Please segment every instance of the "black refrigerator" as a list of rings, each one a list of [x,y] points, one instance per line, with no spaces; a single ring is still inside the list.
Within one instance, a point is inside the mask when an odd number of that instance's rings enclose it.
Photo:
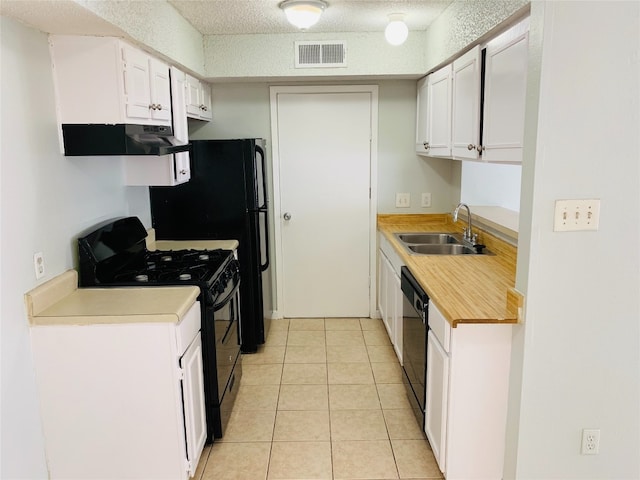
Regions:
[[[265,304],[270,305],[270,295],[269,263],[268,201],[266,183],[266,170],[265,139],[234,139],[230,140],[206,140],[192,141],[191,166],[191,178],[189,182],[173,187],[150,187],[150,200],[152,224],[155,229],[157,239],[175,240],[208,239],[235,239],[239,241],[238,256],[241,276],[240,299],[241,348],[244,353],[253,353],[265,340],[268,328],[268,317],[265,313]]]

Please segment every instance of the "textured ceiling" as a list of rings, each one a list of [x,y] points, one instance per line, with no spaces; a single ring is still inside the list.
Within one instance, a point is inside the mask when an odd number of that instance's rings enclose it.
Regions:
[[[168,0],[197,30],[206,35],[225,34],[251,34],[290,33],[298,31],[286,21],[283,11],[278,6],[281,0]],[[310,28],[308,32],[366,32],[383,31],[388,21],[388,15],[392,13],[404,13],[406,22],[410,30],[423,30],[450,4],[452,0],[328,0],[329,6],[325,11],[317,24]]]
[[[278,6],[281,0],[168,0],[185,19],[204,35],[292,33],[298,30],[288,23],[283,12]],[[410,30],[424,30],[453,0],[328,0],[329,5],[317,24],[310,28],[308,32],[370,32],[383,31],[388,21],[388,15],[392,13],[404,13],[406,22]],[[0,14],[15,18],[44,32],[62,34],[120,35],[121,31],[83,7],[81,1],[65,0],[0,0]],[[114,8],[126,8],[126,4],[135,0],[113,0]]]

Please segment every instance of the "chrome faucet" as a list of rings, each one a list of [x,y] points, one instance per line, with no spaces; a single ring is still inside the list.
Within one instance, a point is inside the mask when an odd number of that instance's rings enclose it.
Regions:
[[[465,207],[467,211],[468,221],[468,227],[464,229],[463,238],[465,240],[473,245],[477,243],[477,234],[472,234],[472,221],[470,209],[468,205],[464,203],[459,203],[455,209],[453,213],[453,221],[457,222],[459,210],[461,207]]]

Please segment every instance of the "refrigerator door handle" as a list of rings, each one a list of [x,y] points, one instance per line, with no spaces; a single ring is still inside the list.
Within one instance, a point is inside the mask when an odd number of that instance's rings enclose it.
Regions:
[[[262,272],[266,271],[269,267],[270,260],[269,253],[269,228],[268,224],[269,220],[268,217],[268,210],[265,208],[261,208],[258,212],[258,217],[260,214],[264,214],[264,228],[265,250],[266,250],[265,255],[265,263],[260,265],[260,268]]]
[[[255,145],[256,154],[260,157],[260,167],[262,171],[262,184],[264,200],[264,204],[257,206],[261,209],[267,207],[268,200],[267,193],[266,170],[266,158],[265,153],[261,146]]]

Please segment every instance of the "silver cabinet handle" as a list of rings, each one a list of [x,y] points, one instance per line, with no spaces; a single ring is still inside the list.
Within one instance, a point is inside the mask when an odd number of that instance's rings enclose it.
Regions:
[[[285,212],[287,213],[284,213],[283,217],[285,221],[289,221],[291,218],[291,214],[289,212]]]
[[[475,145],[471,144],[469,144],[468,147],[467,147],[469,151],[471,151],[475,149],[476,148]]]
[[[184,169],[183,169],[178,172],[182,175],[186,175],[187,171]]]
[[[482,154],[482,153],[485,149],[485,147],[481,145],[478,145],[476,148],[479,153]]]
[[[423,145],[425,149],[425,150],[429,150],[430,148],[429,142],[424,142]]]

